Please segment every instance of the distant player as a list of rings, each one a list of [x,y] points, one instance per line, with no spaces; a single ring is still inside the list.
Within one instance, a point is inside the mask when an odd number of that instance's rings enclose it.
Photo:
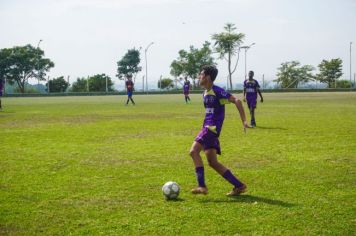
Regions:
[[[202,129],[194,141],[190,151],[190,155],[192,158],[194,163],[198,186],[191,190],[193,194],[208,194],[208,189],[205,183],[203,162],[200,153],[203,149],[204,151],[210,166],[223,177],[234,186],[233,190],[225,195],[230,196],[236,196],[246,191],[247,186],[235,177],[232,172],[217,160],[217,154],[221,154],[219,141],[219,137],[222,127],[225,115],[225,104],[234,103],[239,113],[245,133],[248,126],[242,102],[234,96],[214,84],[214,81],[218,73],[218,71],[215,66],[204,66],[199,76],[199,82],[202,87],[206,89],[203,95],[203,101],[205,109],[205,118]]]
[[[257,102],[257,93],[258,93],[261,99],[261,103],[263,103],[263,98],[261,93],[259,84],[257,80],[253,79],[254,75],[254,73],[253,71],[249,71],[249,79],[244,81],[244,99],[245,103],[247,100],[247,104],[251,115],[251,127],[256,127],[255,115],[255,111]]]
[[[5,80],[4,79],[0,79],[0,110],[2,109],[1,96],[2,98],[3,94],[5,86]]]
[[[190,88],[190,82],[187,77],[185,77],[185,81],[183,87],[183,91],[185,98],[185,100],[186,104],[191,101],[189,96]]]
[[[126,88],[128,97],[127,100],[126,104],[127,106],[130,100],[131,100],[132,104],[135,105],[135,103],[133,99],[132,98],[134,88],[134,84],[132,80],[132,75],[128,75],[127,78],[126,82],[125,83]]]

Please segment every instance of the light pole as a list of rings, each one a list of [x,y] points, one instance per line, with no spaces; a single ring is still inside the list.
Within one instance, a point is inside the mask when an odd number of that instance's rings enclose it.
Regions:
[[[145,75],[146,83],[146,91],[148,94],[148,84],[147,79],[148,81],[148,76],[147,61],[147,52],[150,46],[154,44],[154,42],[152,42],[146,47],[145,52],[145,60],[146,70],[145,68],[146,72],[146,77]]]
[[[108,92],[108,78],[106,75],[105,80],[105,84],[106,90],[105,90],[107,94]]]
[[[44,40],[40,39],[37,45],[37,49],[39,49],[39,47],[40,43]],[[39,70],[39,60],[37,66],[38,72]],[[39,88],[39,77],[38,79],[38,90]]]
[[[256,44],[254,43],[252,43],[252,44],[248,46],[243,46],[239,48],[244,49],[245,49],[245,79],[247,79],[247,51],[254,45]]]
[[[352,42],[350,42],[350,86],[352,89]]]

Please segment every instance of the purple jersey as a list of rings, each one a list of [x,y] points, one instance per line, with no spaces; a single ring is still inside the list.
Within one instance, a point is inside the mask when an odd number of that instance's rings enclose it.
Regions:
[[[257,100],[257,92],[260,87],[258,81],[254,79],[250,80],[249,79],[244,81],[244,87],[246,91],[246,98],[256,98]]]
[[[134,83],[130,80],[127,80],[126,83],[127,92],[132,92],[134,87]]]
[[[229,104],[229,100],[228,100],[231,96],[231,94],[227,92],[223,89],[219,87],[214,85],[211,90],[207,91],[208,90],[205,91],[203,97],[204,95],[203,101],[204,99],[204,106],[206,110],[206,113],[204,121],[203,126],[207,128],[211,131],[219,136],[223,123],[225,116],[225,104]]]
[[[188,81],[186,82],[184,82],[183,88],[184,94],[189,94],[190,86],[190,82]]]

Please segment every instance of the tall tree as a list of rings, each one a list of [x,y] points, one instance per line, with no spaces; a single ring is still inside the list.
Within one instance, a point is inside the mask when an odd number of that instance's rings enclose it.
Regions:
[[[202,66],[207,65],[215,64],[214,59],[212,56],[212,51],[210,47],[210,43],[206,41],[201,49],[193,47],[195,46],[190,46],[189,51],[183,50],[179,50],[179,57],[171,63],[171,69],[170,74],[176,77],[183,76],[187,76],[193,80],[193,87],[196,87],[196,80],[200,72]]]
[[[139,66],[140,60],[140,51],[134,48],[129,50],[128,51],[123,57],[120,61],[117,62],[117,67],[118,65],[117,72],[117,77],[122,80],[124,80],[129,75],[133,75],[135,78],[134,74],[135,74],[142,70],[142,67]]]
[[[312,72],[314,70],[314,66],[308,65],[301,66],[300,62],[296,61],[289,61],[291,62],[286,62],[281,64],[281,67],[278,68],[279,72],[277,74],[277,79],[273,80],[279,84],[282,88],[297,88],[299,84],[303,82],[307,82],[315,78]]]
[[[46,84],[46,87],[50,89],[50,92],[65,92],[69,86],[70,84],[65,80],[63,76],[49,80],[49,87],[47,82]]]
[[[329,88],[330,88],[334,85],[335,86],[336,81],[343,75],[342,68],[342,60],[339,58],[335,59],[331,59],[330,61],[324,60],[318,65],[319,70],[319,74],[317,74],[316,79],[323,83],[327,83]]]
[[[24,93],[26,84],[30,78],[36,78],[39,80],[45,80],[46,73],[50,70],[50,68],[54,67],[54,63],[49,59],[44,57],[44,51],[39,48],[36,48],[30,45],[24,46],[16,46],[12,48],[5,48],[0,50],[0,77],[7,80],[12,86],[16,82],[21,92]]]
[[[228,65],[228,70],[229,74],[228,77],[230,85],[230,89],[232,89],[232,75],[236,70],[238,63],[239,60],[240,46],[242,44],[246,34],[235,32],[236,28],[237,29],[234,24],[230,23],[228,23],[224,26],[225,32],[217,33],[212,35],[212,40],[216,41],[215,42],[214,44],[216,52],[219,54],[219,58],[221,59],[225,59],[227,61]],[[234,57],[237,53],[237,57],[236,62],[234,67],[232,69],[232,63],[233,55]]]

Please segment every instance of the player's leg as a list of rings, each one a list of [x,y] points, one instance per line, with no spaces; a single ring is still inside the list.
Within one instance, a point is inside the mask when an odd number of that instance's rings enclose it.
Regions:
[[[126,105],[128,105],[129,101],[129,95],[127,99]]]
[[[185,102],[187,105],[188,102],[186,94],[185,97]]]
[[[135,104],[135,103],[133,99],[132,100],[132,96],[131,95],[130,99],[133,104],[134,106]]]
[[[251,111],[251,126],[254,127],[256,126],[255,117],[255,108],[252,108]]]
[[[215,149],[208,149],[204,151],[207,158],[210,167],[211,167],[217,172],[221,175],[223,175],[226,171],[228,169],[217,160],[217,150]]]
[[[2,109],[1,96],[0,98],[0,109]]]
[[[255,115],[255,111],[257,103],[257,97],[255,100],[254,98],[251,102],[251,125],[252,127],[256,127]]]
[[[230,196],[235,196],[240,194],[246,191],[246,185],[244,184],[233,175],[232,172],[217,160],[217,150],[215,149],[206,149],[205,152],[209,165],[210,166],[217,172],[226,180],[234,186],[234,188],[231,192],[226,195]]]
[[[196,176],[198,185],[199,186],[193,189],[192,188],[192,193],[195,194],[207,194],[208,192],[205,182],[204,169],[204,167],[202,159],[200,155],[200,153],[203,148],[201,144],[199,142],[195,141],[194,141],[190,150],[190,156],[191,156],[194,163]]]
[[[250,112],[250,116],[251,118],[250,123],[251,127],[255,127],[254,111],[254,103],[253,99],[249,98],[248,97],[247,102],[248,108]]]

